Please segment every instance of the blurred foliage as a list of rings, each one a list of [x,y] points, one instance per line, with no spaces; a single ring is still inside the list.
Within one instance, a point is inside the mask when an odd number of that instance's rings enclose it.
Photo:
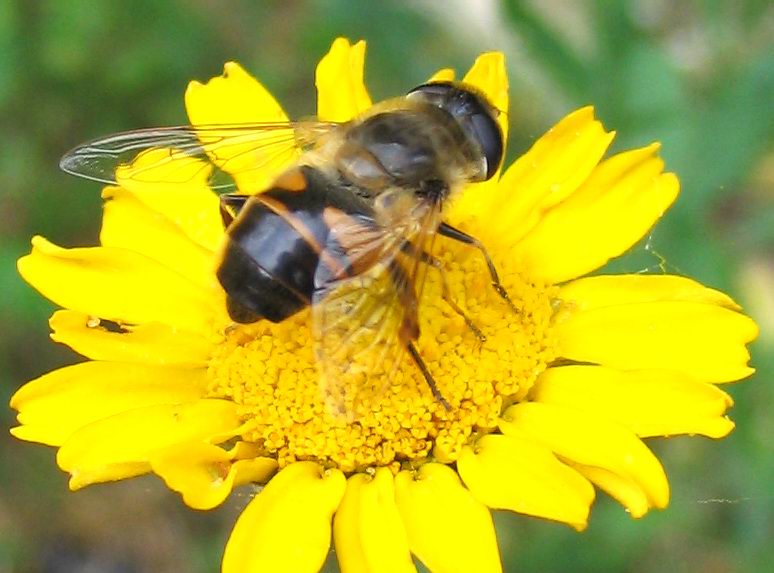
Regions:
[[[662,269],[689,275],[734,294],[762,324],[762,337],[754,348],[755,380],[730,389],[738,403],[732,414],[739,428],[727,440],[679,439],[653,443],[670,475],[674,495],[670,508],[635,522],[601,494],[586,534],[512,514],[497,514],[498,528],[507,571],[759,571],[770,565],[774,512],[773,418],[774,332],[774,154],[771,146],[774,129],[774,10],[767,0],[693,0],[688,2],[607,0],[403,2],[289,1],[136,0],[116,2],[6,0],[0,4],[0,112],[4,135],[0,142],[0,287],[4,295],[0,304],[0,396],[4,402],[22,382],[76,358],[48,341],[46,320],[53,308],[18,279],[14,261],[28,250],[28,237],[39,232],[64,245],[95,243],[101,209],[98,186],[58,173],[57,159],[69,146],[98,135],[136,127],[186,122],[181,97],[187,81],[219,74],[224,61],[238,60],[268,86],[296,117],[314,111],[313,68],[336,35],[368,39],[367,80],[375,99],[402,93],[442,66],[465,70],[478,52],[497,48],[508,55],[512,87],[510,155],[522,152],[544,130],[570,109],[592,102],[607,126],[617,130],[616,150],[660,140],[667,166],[682,178],[682,197],[644,244],[612,269]],[[215,571],[235,513],[248,494],[237,495],[227,508],[205,515],[187,511],[174,495],[149,478],[70,493],[49,449],[3,439],[0,443],[0,572],[114,572]],[[2,409],[3,427],[13,426],[12,412]]]

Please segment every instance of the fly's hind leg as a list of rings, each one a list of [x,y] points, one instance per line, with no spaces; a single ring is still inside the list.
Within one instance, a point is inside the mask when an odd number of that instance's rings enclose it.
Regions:
[[[451,406],[441,393],[432,375],[413,342],[419,338],[418,309],[418,304],[413,286],[407,278],[405,270],[397,261],[393,260],[389,265],[390,276],[401,300],[402,307],[405,312],[399,331],[400,340],[425,379],[434,397],[447,411],[451,411]]]
[[[438,388],[432,376],[412,341],[410,341],[406,344],[406,348],[409,354],[425,378],[435,399],[443,406],[446,411],[451,411],[451,406],[441,393]]]
[[[493,288],[510,307],[514,312],[518,311],[507,292],[501,283],[496,269],[488,253],[482,243],[477,239],[465,233],[446,223],[441,223],[438,229],[439,234],[451,239],[471,246],[479,250],[484,257],[490,276]]]

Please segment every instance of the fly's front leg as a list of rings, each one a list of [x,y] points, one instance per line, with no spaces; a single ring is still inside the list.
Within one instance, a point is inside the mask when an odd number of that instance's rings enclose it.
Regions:
[[[441,393],[433,377],[413,342],[419,338],[418,309],[418,304],[412,284],[407,279],[405,269],[394,259],[389,265],[390,276],[396,288],[404,310],[404,317],[398,333],[400,340],[425,379],[434,397],[447,411],[451,411],[451,406]]]
[[[484,258],[489,272],[493,287],[497,293],[501,296],[514,312],[518,312],[506,290],[501,283],[496,269],[488,253],[482,243],[477,239],[457,229],[446,223],[441,223],[438,228],[438,233],[443,236],[471,246],[479,250]]]

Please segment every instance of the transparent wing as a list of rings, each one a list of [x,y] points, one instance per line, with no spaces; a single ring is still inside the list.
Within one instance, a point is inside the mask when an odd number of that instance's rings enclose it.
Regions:
[[[69,151],[60,161],[60,166],[66,173],[109,184],[120,184],[124,181],[139,183],[185,184],[198,177],[205,177],[212,187],[221,191],[232,190],[236,188],[245,194],[259,191],[281,171],[297,159],[303,151],[311,147],[322,137],[336,128],[339,124],[313,121],[256,123],[166,127],[135,130],[111,135],[82,144]]]
[[[313,298],[312,309],[315,352],[320,368],[320,389],[329,412],[350,421],[363,418],[378,402],[390,385],[401,383],[403,374],[412,370],[399,368],[408,357],[406,343],[414,339],[413,330],[418,333],[418,304],[421,299],[427,265],[422,262],[420,253],[429,253],[440,219],[440,211],[435,205],[417,203],[407,218],[403,212],[401,223],[394,219],[399,210],[386,217],[394,224],[376,223],[370,231],[339,225],[333,226],[334,243],[348,247],[329,247],[325,249],[332,258],[340,258],[343,253],[358,273],[353,277],[336,280],[324,275]]]

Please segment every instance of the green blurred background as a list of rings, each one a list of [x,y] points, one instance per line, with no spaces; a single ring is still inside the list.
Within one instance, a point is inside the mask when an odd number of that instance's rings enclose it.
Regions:
[[[759,322],[763,333],[753,349],[758,374],[751,381],[731,386],[737,430],[720,443],[696,437],[650,442],[665,464],[673,490],[671,507],[634,522],[619,506],[600,494],[587,532],[578,534],[563,526],[509,514],[496,515],[506,571],[654,571],[768,571],[774,554],[774,389],[774,149],[772,145],[774,89],[774,10],[768,0],[620,1],[609,0],[360,2],[297,0],[275,2],[190,0],[113,2],[1,0],[0,5],[0,281],[0,401],[4,403],[22,382],[76,359],[48,340],[47,318],[54,308],[19,280],[14,261],[28,250],[30,236],[38,233],[67,246],[95,244],[100,216],[99,186],[61,174],[56,165],[62,152],[86,139],[118,130],[186,122],[181,97],[187,81],[220,75],[224,61],[235,59],[260,78],[296,117],[314,112],[313,67],[337,35],[369,41],[366,75],[374,100],[405,92],[440,67],[453,66],[463,72],[482,50],[503,50],[508,58],[512,95],[510,156],[522,152],[549,126],[573,108],[593,102],[606,126],[617,130],[616,150],[661,140],[667,167],[682,178],[682,197],[653,234],[622,263],[627,270],[667,268],[732,293]],[[56,469],[54,449],[14,441],[0,436],[0,572],[205,572],[218,570],[221,552],[235,515],[248,499],[248,493],[236,494],[224,509],[208,513],[194,513],[151,477],[68,492],[65,475]],[[3,428],[14,425],[12,411],[0,408]],[[337,570],[332,556],[326,570]]]

